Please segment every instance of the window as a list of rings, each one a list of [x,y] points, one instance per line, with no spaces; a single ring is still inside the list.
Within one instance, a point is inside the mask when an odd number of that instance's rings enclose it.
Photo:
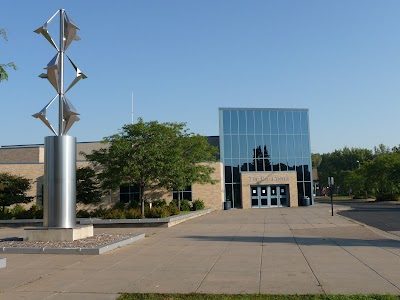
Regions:
[[[180,195],[180,199],[185,199],[191,201],[192,201],[192,188],[193,187],[189,186],[184,189],[185,190],[177,191],[173,191],[173,199],[177,200],[178,198],[179,193]]]
[[[120,186],[120,202],[125,203],[136,202],[140,202],[140,186],[138,185],[131,186],[127,185],[122,185],[124,186]]]

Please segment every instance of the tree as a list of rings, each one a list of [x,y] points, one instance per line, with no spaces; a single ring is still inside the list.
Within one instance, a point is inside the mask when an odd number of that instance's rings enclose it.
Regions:
[[[311,156],[312,164],[312,168],[317,170],[320,165],[322,161],[322,158],[320,154],[318,153],[312,153]]]
[[[180,124],[176,135],[169,151],[168,152],[169,154],[167,158],[169,160],[163,173],[160,178],[159,185],[171,191],[180,191],[195,183],[205,184],[206,183],[215,183],[211,176],[215,169],[209,165],[209,162],[216,161],[217,149],[209,144],[206,137],[187,132],[184,128],[184,124]],[[181,193],[178,193],[178,207],[180,210]]]
[[[31,189],[31,181],[28,179],[20,176],[14,175],[7,173],[0,173],[0,205],[4,214],[5,210],[5,207],[8,206],[19,203],[29,203],[34,198],[26,195],[27,191]]]
[[[132,186],[137,185],[140,187],[140,199],[142,216],[144,217],[144,190],[150,186],[162,184],[165,186],[167,181],[165,177],[171,178],[173,174],[180,174],[187,171],[188,176],[185,180],[196,180],[201,181],[207,174],[208,169],[198,166],[191,169],[182,163],[195,164],[202,155],[199,151],[203,145],[199,138],[192,135],[188,134],[184,123],[158,123],[157,121],[145,122],[141,119],[137,123],[133,124],[124,125],[119,133],[103,139],[103,143],[108,146],[104,148],[94,151],[90,154],[85,154],[87,160],[100,170],[98,175],[104,188],[110,189],[114,189],[124,184],[128,184]],[[189,140],[198,142],[189,145]],[[185,137],[191,137],[186,141],[181,140]],[[197,177],[191,174],[197,170]],[[181,187],[181,183],[177,184],[174,185]],[[203,158],[207,158],[203,152]]]
[[[12,62],[11,62],[4,64],[0,64],[0,82],[4,80],[8,80],[8,74],[6,71],[7,68],[11,68],[15,70],[17,69],[16,65]],[[0,29],[0,36],[2,36],[6,41],[8,40],[7,37],[5,29]]]
[[[345,186],[344,178],[346,177],[341,174],[342,171],[350,171],[358,169],[360,165],[372,160],[374,157],[372,151],[368,149],[362,148],[351,148],[345,147],[341,150],[336,150],[330,153],[323,154],[321,155],[322,159],[321,163],[318,169],[318,174],[322,185],[327,185],[327,178],[331,176],[335,177],[335,186]]]
[[[82,167],[77,169],[76,178],[77,182],[76,184],[77,202],[85,204],[97,203],[101,201],[101,197],[103,196],[103,192],[100,187],[100,182],[97,177],[95,170],[90,167]]]

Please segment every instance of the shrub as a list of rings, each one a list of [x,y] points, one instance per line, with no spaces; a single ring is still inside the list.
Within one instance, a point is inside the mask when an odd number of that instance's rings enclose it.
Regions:
[[[76,213],[76,217],[79,218],[87,218],[91,217],[91,216],[90,212],[89,212],[85,210],[78,210]]]
[[[191,202],[189,200],[185,199],[181,199],[180,204],[180,211],[190,211],[191,209]],[[178,207],[178,201],[177,199],[173,199],[170,203],[170,205],[174,205]]]
[[[8,208],[4,208],[4,212],[0,212],[0,220],[7,220],[12,218],[12,214],[10,212]]]
[[[127,219],[140,219],[142,218],[140,209],[136,208],[129,208],[131,209],[127,209],[125,215]]]
[[[120,209],[120,210],[125,208],[126,206],[126,204],[122,202],[118,202],[114,204],[113,209]]]
[[[156,207],[152,208],[146,208],[145,210],[145,214],[146,218],[162,218],[169,217],[170,215],[170,211],[165,207]]]
[[[103,217],[106,219],[126,219],[125,210],[119,209],[110,209],[105,213]]]
[[[192,210],[195,211],[204,209],[205,207],[204,201],[199,199],[197,199],[192,202]]]
[[[167,205],[166,200],[162,199],[158,199],[152,202],[152,207],[166,207]]]
[[[43,217],[43,210],[40,205],[36,204],[35,204],[31,206],[32,207],[28,210],[30,217],[30,218],[37,219],[42,219]]]
[[[376,201],[399,201],[400,199],[400,194],[385,193],[381,193],[376,195]]]
[[[179,211],[178,207],[174,204],[169,203],[171,204],[168,207],[168,208],[170,215],[178,215],[180,211]]]
[[[12,208],[10,210],[11,216],[12,214],[12,219],[28,219],[29,217],[28,211],[21,205],[19,203]]]
[[[191,209],[191,202],[189,200],[183,199],[181,201],[181,205],[180,210],[183,211],[190,211]]]

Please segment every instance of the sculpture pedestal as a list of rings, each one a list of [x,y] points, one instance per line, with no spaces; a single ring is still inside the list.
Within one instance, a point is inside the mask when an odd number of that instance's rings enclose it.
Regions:
[[[81,239],[93,236],[93,225],[79,225],[74,228],[61,228],[49,227],[27,228],[25,230],[25,236],[24,240],[27,241],[72,241]]]

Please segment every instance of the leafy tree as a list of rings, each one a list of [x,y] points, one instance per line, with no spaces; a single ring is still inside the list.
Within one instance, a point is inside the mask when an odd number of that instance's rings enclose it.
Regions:
[[[184,128],[185,124],[179,124],[175,137],[168,152],[168,161],[165,169],[162,175],[159,179],[159,185],[171,191],[173,190],[178,191],[183,190],[188,186],[190,186],[195,183],[205,184],[206,183],[215,183],[211,176],[215,169],[206,162],[216,161],[217,149],[209,144],[206,137],[189,133]],[[178,207],[180,210],[181,202],[181,193],[178,193]]]
[[[19,203],[27,203],[31,201],[34,197],[26,196],[27,191],[31,189],[31,181],[28,179],[20,176],[14,175],[7,173],[0,173],[0,205],[4,214],[5,210],[5,207],[8,206]]]
[[[7,68],[11,68],[15,70],[17,69],[16,65],[12,62],[11,62],[4,64],[0,64],[0,82],[4,80],[8,80],[8,74],[6,71]],[[6,41],[8,40],[7,37],[5,29],[0,29],[0,36],[2,36]]]
[[[322,161],[322,156],[318,153],[312,153],[311,156],[312,164],[312,168],[317,170],[320,165]]]
[[[400,153],[391,153],[389,154],[381,154],[372,161],[365,165],[366,171],[366,185],[368,186],[370,191],[376,194],[381,194],[388,193],[392,194],[400,192],[399,180],[400,170]]]
[[[141,118],[137,123],[124,125],[120,133],[104,138],[103,143],[109,146],[85,155],[88,161],[100,169],[99,177],[104,188],[115,189],[123,184],[136,185],[140,186],[140,193],[141,213],[144,218],[144,191],[151,185],[161,185],[166,186],[168,181],[165,177],[170,178],[175,175],[177,180],[173,185],[180,188],[184,182],[200,182],[209,176],[209,168],[198,166],[191,168],[183,164],[195,164],[202,158],[207,159],[206,154],[199,152],[205,142],[198,137],[188,133],[184,123],[158,123],[157,121],[145,122]],[[187,177],[178,180],[178,175],[186,171]],[[182,141],[186,137],[190,138],[186,141]],[[193,141],[191,145],[188,140]]]
[[[77,169],[76,178],[77,182],[76,184],[77,202],[85,204],[99,203],[103,195],[103,191],[100,187],[100,182],[97,177],[96,173],[94,169],[90,167],[82,167]]]
[[[387,146],[386,146],[383,144],[379,144],[379,145],[374,147],[374,155],[375,157],[378,156],[391,153],[391,149]]]
[[[330,153],[321,154],[322,160],[318,170],[318,174],[322,185],[327,185],[327,179],[330,175],[335,177],[335,185],[337,186],[344,187],[345,185],[344,179],[346,174],[341,174],[342,171],[350,171],[358,169],[362,165],[367,162],[372,160],[374,157],[372,151],[368,149],[362,148],[351,148],[345,147],[341,150],[336,150]]]

